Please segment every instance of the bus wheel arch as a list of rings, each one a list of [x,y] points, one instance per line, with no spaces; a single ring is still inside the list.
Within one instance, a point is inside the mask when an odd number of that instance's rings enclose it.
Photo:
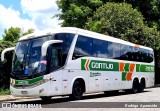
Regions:
[[[71,97],[69,98],[76,100],[80,100],[82,98],[83,94],[86,90],[86,87],[84,79],[80,78],[76,78],[78,79],[75,79],[72,85],[72,94],[68,96]]]

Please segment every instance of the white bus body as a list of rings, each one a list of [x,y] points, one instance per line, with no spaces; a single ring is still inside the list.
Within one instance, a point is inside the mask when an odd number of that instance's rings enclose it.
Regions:
[[[68,27],[44,31],[34,33],[20,38],[15,49],[15,53],[13,61],[11,80],[10,86],[11,94],[15,96],[26,97],[41,97],[42,99],[47,98],[58,95],[70,95],[75,99],[81,99],[83,93],[88,93],[104,91],[121,90],[131,89],[134,93],[143,91],[144,87],[150,87],[154,85],[155,74],[154,73],[154,57],[153,50],[150,48],[138,45],[122,40],[112,37],[81,29],[77,28]],[[34,57],[32,57],[34,54],[32,48],[39,50],[34,53],[40,52],[41,57],[39,57],[39,62],[34,62]],[[64,34],[68,39],[58,40]],[[44,70],[40,69],[43,67],[39,63],[46,64]],[[43,38],[49,38],[44,40],[35,41],[38,38]],[[73,39],[69,41],[71,41],[70,46],[68,40],[70,36],[71,35]],[[68,50],[67,54],[63,54],[65,50]],[[27,51],[22,51],[25,46]],[[68,49],[63,49],[63,47],[68,47]],[[48,41],[52,41],[53,42],[44,43]],[[38,44],[41,50],[38,49]],[[48,47],[52,44],[51,48]],[[50,39],[54,36],[54,39]],[[51,53],[52,57],[49,57]],[[57,34],[63,34],[61,35],[56,35]],[[80,41],[79,43],[76,41]],[[62,44],[66,43],[66,45]],[[42,59],[46,57],[46,59]],[[49,45],[42,45],[47,44]]]

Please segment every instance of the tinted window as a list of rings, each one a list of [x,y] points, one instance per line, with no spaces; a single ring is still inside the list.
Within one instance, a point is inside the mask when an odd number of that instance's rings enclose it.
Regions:
[[[153,55],[154,52],[152,51],[148,51],[149,55],[148,56],[148,62],[152,62],[154,58]]]
[[[102,58],[106,58],[122,60],[133,61],[141,62],[145,62],[149,63],[153,61],[153,51],[148,50],[127,45],[106,41],[90,38],[83,36],[79,36],[76,44],[73,56],[73,60],[74,59],[85,56],[97,57]]]
[[[120,55],[120,44],[116,43],[108,42],[108,46],[109,54],[110,55],[109,58],[118,59],[119,59]]]
[[[108,47],[108,43],[109,42],[100,40],[94,39],[93,40],[93,56],[97,57],[106,58],[108,57],[108,52],[109,54]]]
[[[119,54],[121,54],[120,59],[123,60],[132,60],[132,55],[131,46],[124,45],[120,45],[121,49],[121,53]]]
[[[74,34],[66,33],[58,33],[60,34],[56,34],[51,38],[54,40],[62,40],[63,41],[62,46],[62,57],[63,61],[62,59],[62,65],[64,65],[68,54],[69,49],[73,40],[74,36]]]
[[[151,51],[144,49],[140,49],[141,55],[140,63],[141,62],[152,62],[153,60],[153,55],[152,51]]]
[[[133,47],[132,48],[132,57],[133,55],[132,61],[140,61],[140,57],[139,48]]]
[[[85,56],[92,56],[92,39],[90,38],[88,38],[84,36],[79,35],[81,36],[78,36],[78,37],[74,51],[73,58],[74,59]]]

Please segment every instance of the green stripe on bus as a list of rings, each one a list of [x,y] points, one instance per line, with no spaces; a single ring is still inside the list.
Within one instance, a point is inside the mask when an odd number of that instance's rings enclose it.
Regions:
[[[130,71],[129,68],[130,64],[129,63],[125,63],[125,64],[124,68],[125,72]]]
[[[122,80],[125,81],[126,80],[126,76],[127,72],[122,72]]]
[[[87,60],[85,59],[81,59],[81,70],[85,70],[85,64]]]
[[[154,66],[152,65],[146,65],[140,64],[142,65],[138,64],[136,66],[136,72],[154,72]]]
[[[97,60],[81,59],[81,70],[86,70],[101,71],[119,71],[119,68],[120,64],[121,63],[117,62],[103,61]],[[148,65],[140,64],[136,64],[136,72],[154,72],[154,65]],[[130,70],[130,63],[125,63],[124,70],[124,72],[129,72]]]
[[[136,72],[140,72],[140,69],[139,71],[140,67],[140,64],[136,64]]]
[[[42,80],[43,80],[43,76],[42,76],[35,78],[31,79],[21,80],[15,80],[15,85],[30,85],[38,82]]]

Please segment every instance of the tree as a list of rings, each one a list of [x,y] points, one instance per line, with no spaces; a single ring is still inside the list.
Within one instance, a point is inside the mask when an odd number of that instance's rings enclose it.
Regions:
[[[10,78],[11,66],[12,60],[13,52],[9,52],[5,54],[5,58],[7,58],[7,62],[6,60],[3,62],[0,61],[0,87],[7,88],[9,88],[10,79],[9,76]],[[14,46],[14,44],[13,43],[9,41],[5,41],[1,40],[0,43],[0,54],[5,48]]]
[[[92,17],[88,18],[88,22],[87,22],[85,27],[86,29],[101,33],[106,33],[112,36],[129,41],[135,43],[152,47],[153,48],[157,45],[158,48],[159,46],[157,41],[155,46],[153,43],[155,39],[155,37],[158,41],[160,37],[158,32],[156,28],[150,28],[145,25],[143,21],[144,18],[143,17],[141,13],[135,9],[133,9],[131,5],[124,3],[113,3],[109,2],[107,3],[101,7],[99,7]]]
[[[147,20],[147,24],[151,27],[153,27],[155,24],[158,28],[159,31],[160,29],[160,0],[144,0],[146,1],[140,0],[106,0],[106,2],[111,2],[122,3],[126,3],[131,4],[133,8],[137,8],[139,12],[140,11],[141,12],[145,19],[146,22]]]
[[[32,29],[29,29],[25,32],[21,35],[24,36],[30,34],[34,32],[34,29],[30,28]]]
[[[16,43],[21,36],[24,36],[34,32],[34,29],[29,29],[25,32],[23,33],[21,29],[22,28],[15,27],[17,28],[10,27],[12,28],[7,29],[9,30],[5,29],[4,31],[4,35],[1,36],[3,36],[3,40],[6,41],[10,41],[14,43]]]
[[[62,13],[61,14],[57,14],[56,17],[59,17],[60,20],[63,20],[62,26],[69,26],[83,28],[88,17],[92,17],[93,16],[93,12],[97,10],[95,9],[97,8],[103,4],[103,1],[101,0],[59,0],[57,3],[60,10],[61,8]]]
[[[12,28],[7,29],[9,30],[5,29],[4,31],[4,35],[1,36],[3,36],[3,40],[6,41],[16,42],[20,37],[21,28],[20,30],[20,28],[16,28],[10,27]]]
[[[147,21],[147,23],[150,27],[154,27],[152,26],[156,25],[159,31],[160,29],[160,0],[144,0],[146,1],[140,0],[60,0],[57,2],[59,9],[60,9],[62,13],[61,14],[57,14],[56,17],[59,17],[60,20],[63,20],[62,26],[73,26],[81,28],[84,28],[85,22],[86,22],[88,17],[92,17],[94,12],[95,12],[97,8],[101,7],[103,5],[107,2],[122,3],[126,3],[131,4],[133,8],[135,8],[139,11],[141,12],[144,17],[145,21]]]

